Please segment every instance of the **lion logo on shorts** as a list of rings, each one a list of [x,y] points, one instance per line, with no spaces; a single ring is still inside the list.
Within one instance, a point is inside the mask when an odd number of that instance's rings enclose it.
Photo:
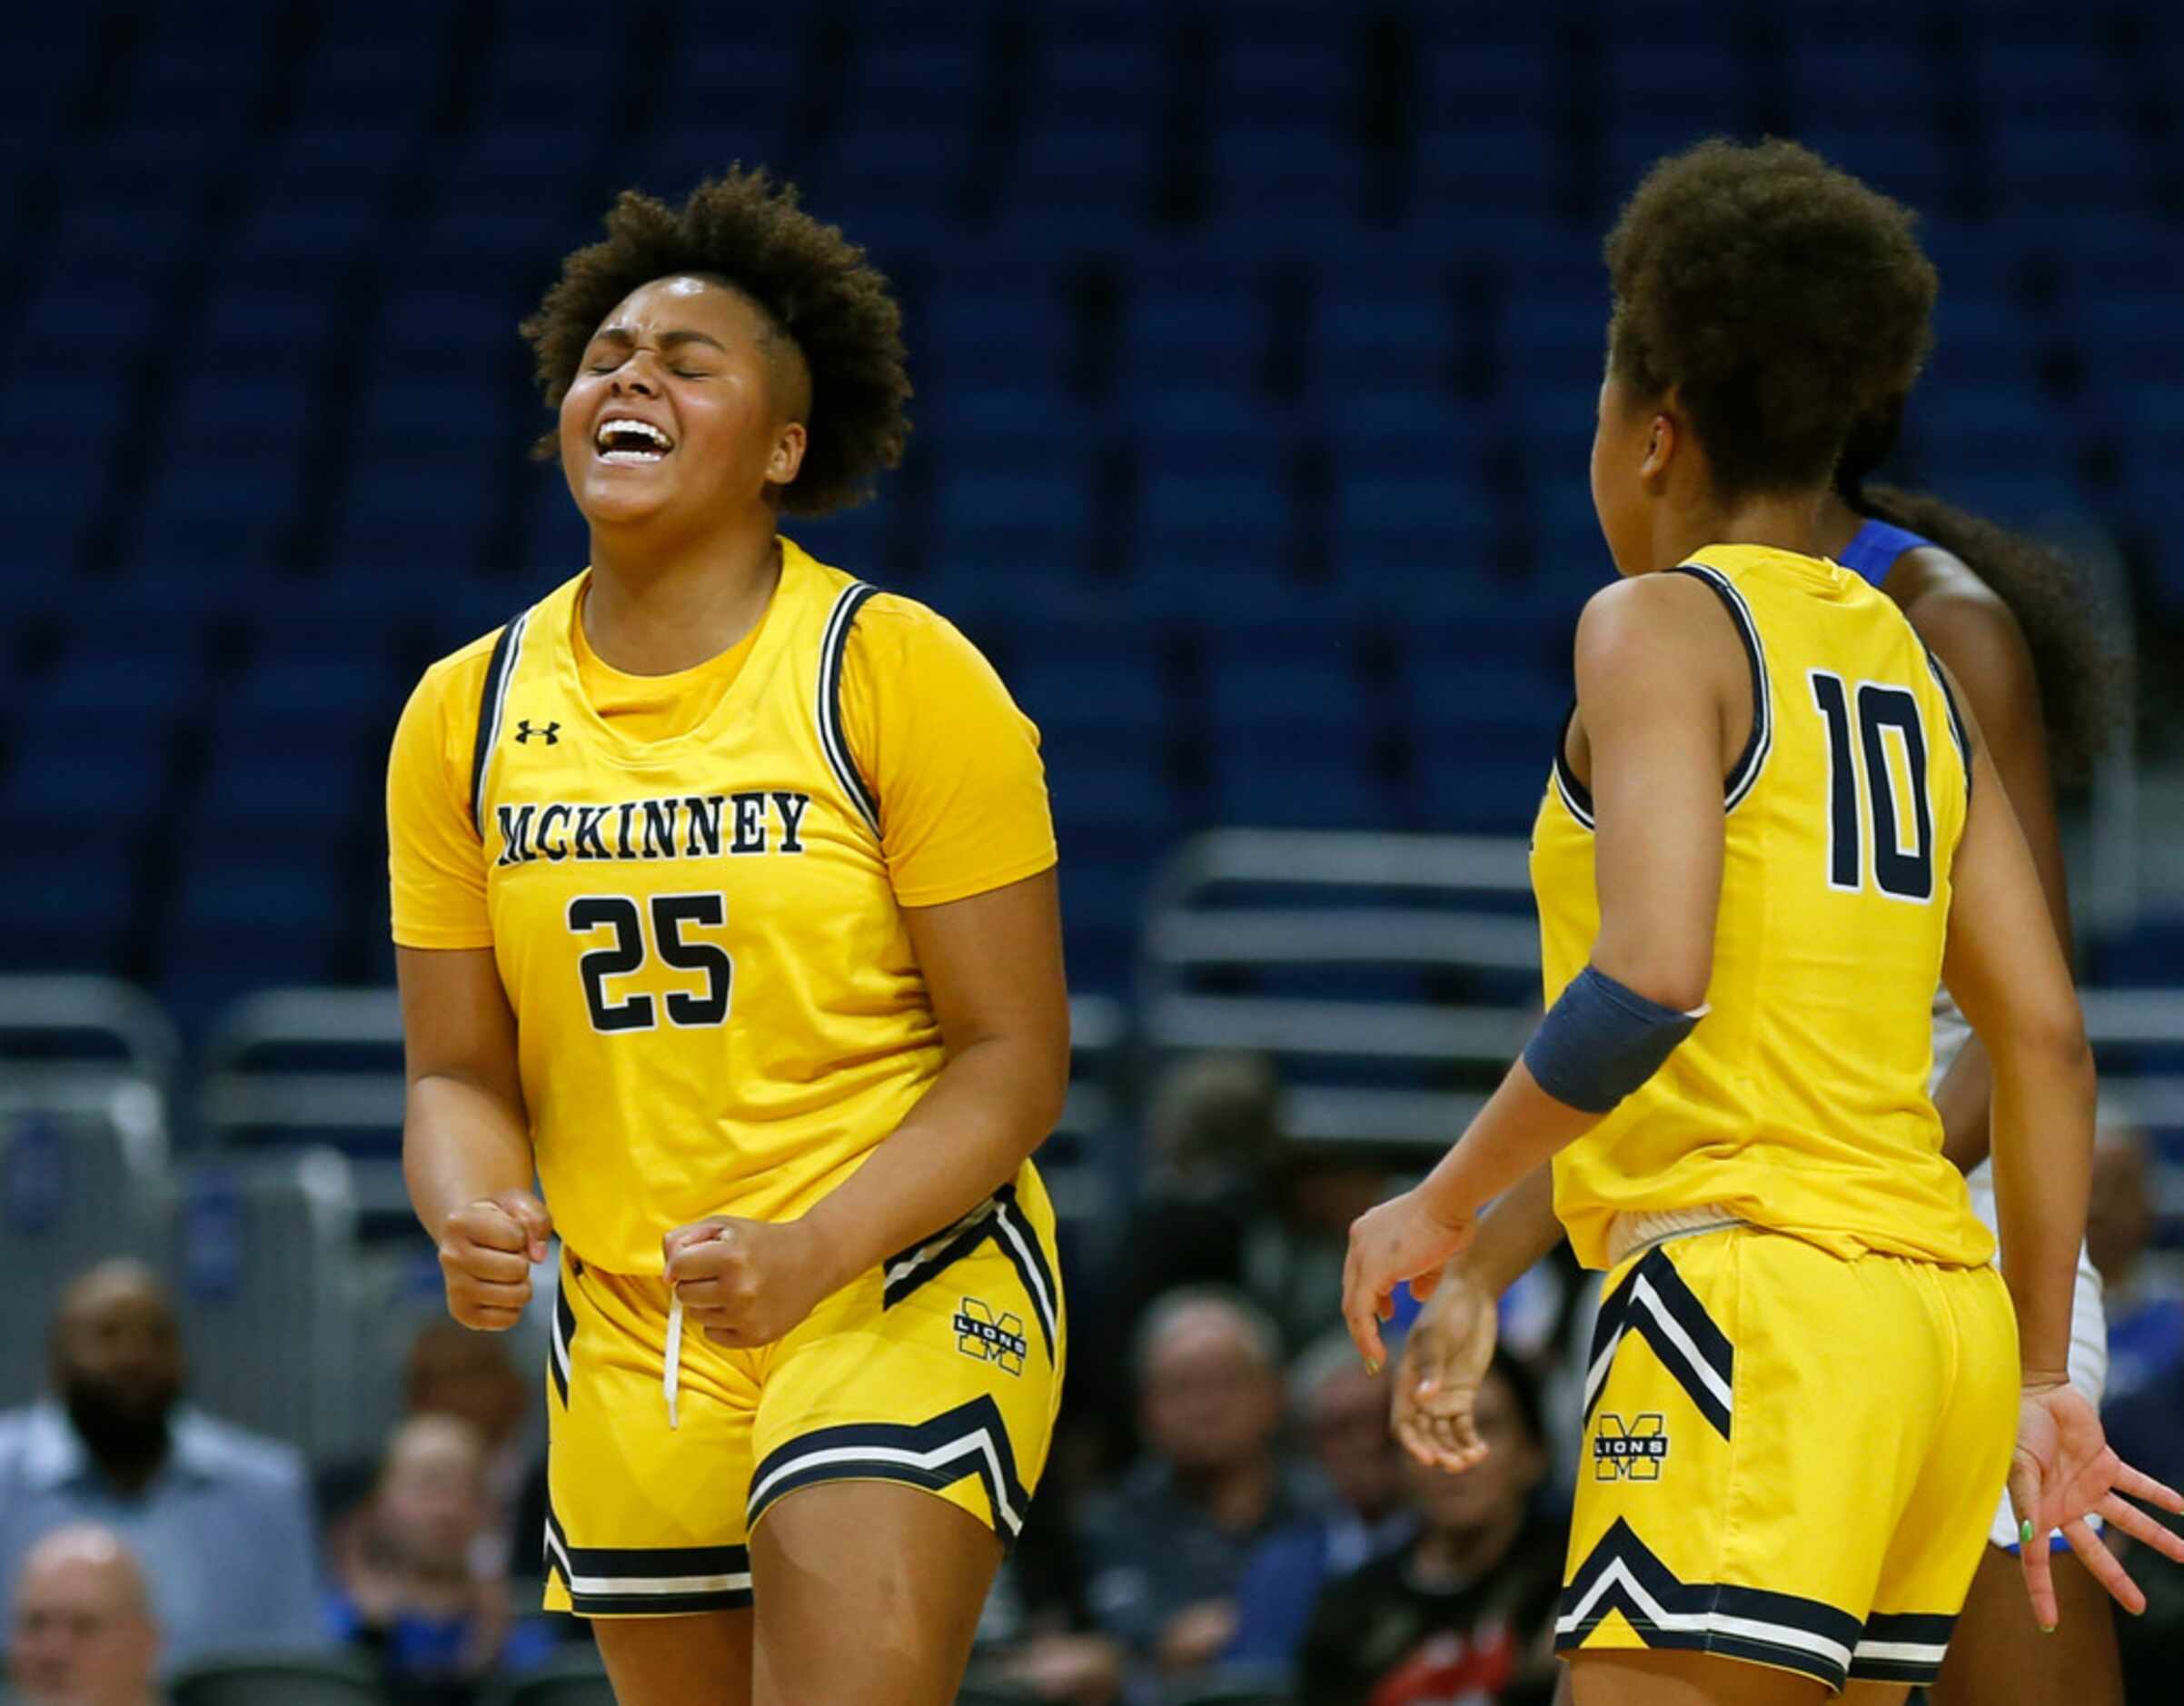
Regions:
[[[1658,1481],[1670,1447],[1663,1412],[1640,1413],[1626,1428],[1623,1418],[1615,1413],[1602,1412],[1593,1443],[1595,1479],[1605,1482],[1623,1477],[1634,1481]]]
[[[990,1306],[979,1300],[965,1297],[953,1323],[959,1352],[977,1360],[997,1363],[1009,1374],[1021,1375],[1028,1348],[1021,1315],[1007,1312],[997,1318]]]

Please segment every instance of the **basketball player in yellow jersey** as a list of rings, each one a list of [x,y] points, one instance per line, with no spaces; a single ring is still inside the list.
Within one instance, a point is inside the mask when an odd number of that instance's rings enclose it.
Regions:
[[[1589,602],[1577,632],[1577,707],[1564,731],[1534,838],[1549,1016],[1488,1106],[1425,1182],[1353,1227],[1344,1307],[1369,1360],[1395,1283],[1433,1287],[1486,1202],[1553,1157],[1554,1205],[1582,1260],[1609,1272],[1586,1394],[1586,1437],[1558,1636],[1579,1706],[1898,1701],[1939,1667],[2004,1476],[2028,1530],[2062,1529],[2088,1567],[2129,1605],[2137,1590],[2083,1521],[2090,1513],[2174,1554],[2180,1542],[2119,1493],[2184,1509],[2184,1497],[2118,1463],[2064,1370],[2091,1137],[2092,1063],[2039,880],[1981,743],[1942,670],[1886,597],[1822,556],[1821,501],[1854,420],[1908,388],[1925,343],[1935,282],[1901,209],[1793,145],[1713,144],[1663,163],[1643,183],[1607,244],[1615,300],[1593,460],[1593,498],[1622,580]],[[1992,1056],[2000,1276],[1927,1095],[1932,994],[1943,973]],[[2045,1546],[2022,1553],[2036,1616],[2055,1621]],[[1484,1449],[1459,1430],[1445,1443],[1452,1467]]]
[[[491,1331],[518,1319],[552,1232],[562,1240],[549,1381],[548,1606],[588,1616],[623,1706],[937,1706],[953,1699],[988,1584],[1043,1468],[1066,1352],[1050,1208],[1028,1157],[1059,1112],[1069,1050],[1050,828],[1035,733],[979,655],[938,616],[818,562],[777,531],[779,514],[838,508],[899,456],[907,392],[898,310],[860,253],[755,173],[703,183],[680,209],[628,193],[528,322],[570,488],[591,529],[590,567],[425,676],[398,730],[388,782],[394,915],[410,1066],[404,1166],[459,1321]]]

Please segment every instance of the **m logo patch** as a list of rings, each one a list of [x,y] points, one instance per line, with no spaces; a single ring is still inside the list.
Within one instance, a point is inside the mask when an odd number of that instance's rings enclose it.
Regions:
[[[1626,1426],[1623,1418],[1613,1413],[1601,1412],[1592,1445],[1596,1480],[1604,1482],[1623,1478],[1634,1481],[1658,1481],[1670,1447],[1663,1413],[1641,1413]]]
[[[996,1317],[989,1306],[978,1300],[966,1297],[952,1322],[960,1352],[978,1360],[995,1362],[1012,1375],[1021,1375],[1028,1348],[1022,1316],[1010,1312]]]

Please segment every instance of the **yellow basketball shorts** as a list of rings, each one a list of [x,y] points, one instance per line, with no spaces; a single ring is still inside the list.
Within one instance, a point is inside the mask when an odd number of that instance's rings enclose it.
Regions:
[[[1642,1648],[1694,1651],[1801,1671],[1840,1690],[1847,1679],[1927,1684],[1936,1675],[1983,1546],[2014,1443],[2020,1371],[2013,1310],[1992,1267],[1955,1268],[1872,1253],[1848,1262],[1792,1236],[1742,1226],[1673,1239],[1637,1254],[1610,1273],[1589,1359],[1582,1452],[1556,1648]]]
[[[1058,1403],[1066,1343],[1051,1209],[1029,1168],[947,1230],[841,1289],[778,1343],[751,1351],[720,1346],[693,1326],[682,1335],[673,1423],[665,1391],[670,1290],[662,1278],[611,1275],[564,1254],[550,1359],[545,1607],[588,1616],[685,1614],[748,1607],[753,1601],[748,1538],[772,1505],[800,1488],[835,1480],[886,1481],[919,1488],[961,1507],[1013,1542],[1045,1462]]]

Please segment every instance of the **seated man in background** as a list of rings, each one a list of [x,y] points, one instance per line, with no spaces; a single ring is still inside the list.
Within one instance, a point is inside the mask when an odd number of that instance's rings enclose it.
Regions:
[[[2177,1271],[2151,1250],[2156,1217],[2147,1135],[2128,1110],[2104,1103],[2100,1110],[2088,1206],[2086,1237],[2088,1253],[2103,1283],[2109,1354],[2104,1403],[2112,1404],[2153,1384],[2184,1362],[2184,1286]]]
[[[333,1561],[337,1582],[332,1602],[333,1622],[345,1640],[377,1655],[392,1693],[409,1706],[466,1706],[483,1680],[498,1667],[524,1668],[550,1652],[554,1640],[541,1618],[517,1619],[505,1575],[480,1554],[491,1515],[485,1443],[471,1422],[452,1416],[423,1414],[402,1423],[389,1444],[376,1489],[361,1522],[349,1527]]]
[[[536,1435],[533,1382],[516,1367],[504,1335],[476,1333],[445,1318],[423,1325],[412,1339],[403,1364],[402,1416],[448,1415],[471,1423],[482,1442],[489,1517],[478,1545],[480,1569],[521,1578],[541,1576],[545,1502],[544,1448]],[[368,1453],[321,1467],[316,1488],[328,1553],[338,1556],[351,1542],[350,1528],[367,1520],[384,1463],[382,1454]]]
[[[154,1679],[160,1642],[143,1574],[127,1548],[113,1532],[87,1524],[54,1529],[32,1547],[17,1575],[7,1638],[7,1676],[16,1706],[155,1706]]]
[[[1266,1539],[1251,1555],[1237,1592],[1239,1628],[1224,1659],[1229,1663],[1285,1666],[1294,1661],[1322,1587],[1413,1538],[1418,1523],[1409,1501],[1404,1454],[1389,1427],[1392,1369],[1367,1374],[1346,1333],[1336,1332],[1317,1342],[1296,1361],[1290,1378],[1293,1413],[1335,1498],[1325,1509]]]
[[[1552,1633],[1567,1535],[1566,1521],[1540,1510],[1534,1494],[1549,1471],[1538,1394],[1530,1376],[1515,1360],[1498,1349],[1476,1398],[1475,1423],[1489,1455],[1477,1466],[1457,1475],[1405,1461],[1423,1523],[1416,1538],[1324,1590],[1303,1642],[1299,1697],[1305,1706],[1434,1706],[1453,1701],[1509,1706],[1548,1706],[1561,1669],[1552,1651]]]
[[[170,1671],[212,1652],[324,1647],[328,1640],[321,1612],[306,1482],[301,1458],[292,1448],[207,1417],[184,1405],[184,1364],[176,1317],[159,1277],[142,1263],[114,1259],[84,1273],[64,1295],[51,1334],[53,1395],[24,1410],[0,1415],[0,1600],[11,1601],[25,1561],[40,1537],[65,1526],[92,1523],[114,1531],[140,1562],[164,1641],[163,1663]]]
[[[1237,1623],[1235,1592],[1251,1552],[1266,1537],[1318,1507],[1315,1483],[1276,1451],[1285,1406],[1278,1341],[1273,1324],[1253,1306],[1220,1291],[1188,1289],[1165,1296],[1148,1311],[1140,1331],[1137,1359],[1143,1456],[1115,1489],[1093,1501],[1085,1519],[1084,1544],[1093,1617],[1137,1660],[1170,1675],[1193,1671],[1217,1659],[1232,1642]]]
[[[2132,1702],[2174,1700],[2184,1662],[2184,1568],[2149,1547],[2118,1535],[2111,1541],[2147,1597],[2143,1614],[2117,1618],[2117,1632],[2125,1687],[2122,1698]],[[2147,1384],[2104,1408],[2103,1421],[2110,1446],[2129,1463],[2174,1486],[2184,1474],[2184,1362],[2171,1363]],[[2162,1516],[2168,1525],[2184,1532],[2184,1517]]]

